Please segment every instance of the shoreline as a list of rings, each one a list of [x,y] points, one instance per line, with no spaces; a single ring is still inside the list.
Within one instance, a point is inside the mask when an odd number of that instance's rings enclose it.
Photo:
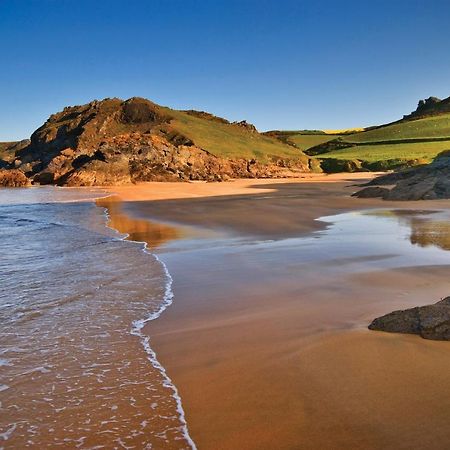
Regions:
[[[295,321],[284,331],[279,325],[297,314],[293,280],[286,286],[281,285],[278,273],[260,272],[274,282],[265,289],[255,284],[252,266],[242,266],[241,270],[224,269],[222,259],[229,254],[241,255],[235,263],[247,258],[244,247],[237,243],[237,250],[223,251],[213,246],[209,252],[202,245],[195,251],[195,242],[202,242],[201,232],[189,249],[183,248],[183,238],[163,243],[155,252],[165,261],[174,279],[175,302],[159,320],[148,325],[154,348],[180,392],[190,429],[197,444],[204,448],[273,448],[273,438],[277,436],[277,448],[296,448],[300,440],[305,448],[323,448],[334,442],[336,448],[386,448],[390,441],[380,442],[381,435],[391,434],[389,427],[382,426],[375,434],[366,429],[360,437],[353,429],[358,423],[367,427],[382,413],[400,427],[400,420],[393,415],[392,406],[413,407],[403,398],[401,384],[396,387],[400,394],[394,394],[392,386],[383,384],[383,376],[366,373],[362,378],[358,375],[376,362],[360,351],[365,347],[382,360],[388,358],[401,376],[393,379],[418,383],[422,376],[405,359],[405,349],[420,348],[430,368],[421,370],[445,392],[439,374],[450,368],[441,343],[419,342],[412,336],[388,336],[363,329],[359,326],[334,330],[325,322],[321,333],[309,336],[295,332]],[[219,230],[222,241],[244,238],[244,244],[258,238],[266,239],[302,236],[324,227],[315,220],[325,215],[366,208],[435,210],[449,207],[445,202],[388,202],[348,198],[347,182],[313,183],[296,180],[248,180],[237,185],[211,184],[206,188],[194,182],[188,192],[178,183],[158,184],[158,193],[152,183],[129,187],[110,188],[122,200],[121,207],[124,214],[137,220],[161,220],[174,226],[181,225],[203,230],[207,236],[211,230]],[[446,267],[368,273],[348,278],[348,284],[333,290],[347,289],[350,299],[369,293],[372,301],[381,294],[382,298],[392,296],[398,306],[404,306],[416,301],[426,293],[427,299],[446,284]],[[330,411],[325,415],[320,406],[331,392],[318,387],[317,381],[326,386],[323,372],[341,370],[344,359],[353,362],[354,371],[334,381],[345,392],[357,391],[363,405],[351,401],[357,415],[346,410],[339,395],[329,405]],[[288,369],[302,379],[308,379],[316,396],[302,390],[290,395],[274,376]],[[303,311],[310,320],[323,314],[333,322],[335,306],[325,297],[338,295],[328,291],[317,298],[327,306]],[[283,217],[287,207],[297,212],[301,204],[305,208],[300,219],[290,224],[291,216]],[[367,402],[375,402],[378,411],[371,420],[360,409]],[[300,355],[315,364],[310,367],[293,367],[285,361],[296,360]],[[381,395],[380,388],[388,391],[395,400],[381,405],[372,395]],[[436,443],[449,436],[441,431],[422,448],[439,448]],[[401,425],[412,433],[420,418],[414,415]],[[271,403],[271,413],[268,417],[258,406],[266,395]],[[252,211],[253,220],[239,221],[243,205]],[[350,431],[343,435],[333,428],[341,420]],[[280,310],[270,293],[278,288],[278,297],[285,306]],[[296,405],[289,420],[281,413],[290,404]],[[361,316],[357,321],[373,319],[374,311]],[[434,355],[437,351],[442,360],[439,371]],[[267,359],[276,366],[261,371]],[[420,387],[432,397],[437,389]],[[374,386],[368,393],[362,394],[366,383]],[[278,432],[266,434],[265,427],[275,427]],[[412,374],[402,373],[399,363],[408,368]],[[275,341],[267,341],[261,330],[272,336]],[[260,197],[262,189],[272,189],[274,184],[278,189],[263,193]],[[405,299],[403,292],[407,285],[410,298]],[[260,223],[262,217],[271,222],[265,226]],[[316,296],[317,288],[312,288],[309,295]],[[306,190],[306,196],[291,193]],[[319,411],[324,418],[314,422]],[[380,289],[380,275],[386,287]],[[290,382],[294,387],[298,381],[294,377]],[[335,363],[326,365],[332,355]],[[357,317],[361,308],[355,304]],[[425,396],[419,398],[429,406]],[[259,390],[266,385],[263,396]]]
[[[197,448],[195,443],[190,435],[180,395],[176,386],[168,374],[165,368],[159,361],[156,353],[151,346],[151,337],[142,332],[146,325],[152,321],[156,320],[172,305],[174,296],[172,289],[173,279],[166,265],[156,254],[151,252],[147,242],[130,239],[131,235],[120,231],[111,225],[111,218],[109,210],[107,206],[103,206],[99,203],[115,195],[111,194],[93,199],[94,204],[98,208],[103,209],[105,221],[104,225],[120,235],[124,235],[118,239],[142,245],[141,251],[149,255],[157,261],[163,269],[166,280],[164,292],[164,297],[159,308],[155,312],[148,313],[146,317],[133,321],[129,331],[131,335],[138,337],[150,363],[155,369],[159,371],[163,378],[163,382],[164,386],[172,390],[172,396],[176,403],[178,416],[182,426],[182,433],[187,443],[192,450],[196,450]]]

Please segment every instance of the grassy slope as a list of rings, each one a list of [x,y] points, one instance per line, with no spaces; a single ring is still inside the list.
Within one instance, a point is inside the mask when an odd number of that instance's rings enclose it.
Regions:
[[[450,141],[440,141],[436,142],[410,143],[403,143],[380,145],[361,145],[333,151],[317,156],[323,159],[332,158],[337,159],[352,160],[356,159],[369,162],[384,161],[395,159],[407,161],[410,160],[422,160],[419,162],[429,162],[439,153],[450,148]]]
[[[320,134],[316,135],[310,134],[311,135],[305,134],[295,134],[288,137],[289,141],[296,145],[299,149],[303,151],[313,147],[337,138],[339,136],[333,135]]]
[[[170,110],[169,114],[174,117],[170,124],[172,128],[190,139],[197,145],[215,155],[228,158],[244,158],[248,159],[255,158],[263,162],[268,161],[271,157],[296,158],[307,160],[307,156],[295,148],[281,142],[277,139],[255,133],[251,133],[241,127],[200,118],[178,111]]]
[[[343,140],[354,143],[367,142],[391,141],[409,139],[447,137],[450,139],[450,114],[446,114],[422,119],[397,123],[380,128],[347,136]]]
[[[323,159],[331,158],[349,160],[357,159],[363,161],[371,162],[395,160],[407,161],[416,160],[421,163],[430,161],[439,153],[450,148],[450,114],[446,114],[422,119],[397,123],[376,129],[347,136],[342,136],[341,141],[355,144],[365,144],[342,149],[332,150],[319,156]],[[410,139],[424,139],[424,142],[406,142]],[[431,140],[436,138],[449,140],[435,141]]]
[[[285,143],[296,146],[299,150],[303,151],[334,139],[338,138],[341,134],[328,134],[324,132],[316,130],[281,131],[276,130],[264,133],[269,136],[276,138],[282,142]]]

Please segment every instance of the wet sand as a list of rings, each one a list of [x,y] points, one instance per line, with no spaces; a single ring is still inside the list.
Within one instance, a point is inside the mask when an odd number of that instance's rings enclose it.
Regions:
[[[427,341],[417,337],[367,331],[367,324],[375,317],[393,310],[436,301],[450,293],[447,264],[416,266],[413,261],[405,267],[383,268],[390,259],[389,251],[382,257],[348,257],[343,240],[341,253],[323,262],[324,255],[314,255],[313,242],[300,248],[295,238],[326,228],[326,223],[316,221],[317,217],[370,208],[448,209],[448,202],[387,203],[382,201],[349,198],[355,179],[349,175],[340,181],[338,177],[310,180],[246,180],[217,184],[148,183],[135,187],[112,188],[122,200],[121,213],[136,219],[158,221],[184,235],[184,240],[173,240],[173,233],[155,250],[167,265],[173,277],[174,303],[159,319],[148,326],[153,348],[179,390],[192,438],[200,449],[443,449],[450,443],[448,420],[450,408],[450,355],[448,343]],[[299,256],[305,251],[312,252],[310,261]]]

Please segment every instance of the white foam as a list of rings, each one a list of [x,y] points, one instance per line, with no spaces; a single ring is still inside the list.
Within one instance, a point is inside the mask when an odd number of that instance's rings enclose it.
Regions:
[[[147,323],[160,317],[163,312],[173,303],[173,293],[172,289],[173,279],[165,263],[155,254],[150,252],[146,242],[129,240],[127,242],[134,242],[142,245],[142,251],[152,256],[162,266],[166,281],[165,289],[163,299],[157,310],[146,317],[138,320],[133,321],[130,333],[140,338],[142,344],[148,356],[148,359],[154,368],[160,372],[163,378],[163,386],[171,390],[174,399],[176,403],[178,416],[181,423],[181,431],[191,449],[198,450],[194,442],[189,433],[181,398],[176,387],[167,373],[165,369],[158,360],[156,354],[150,346],[150,337],[145,335],[142,330]],[[105,226],[120,234],[120,232],[109,225],[110,221],[110,216],[107,208],[103,207],[106,222]],[[119,240],[125,240],[131,235],[127,234],[122,234]],[[112,194],[105,197],[114,196]]]
[[[17,426],[17,424],[15,423],[11,425],[4,433],[0,434],[0,438],[1,438],[5,441],[7,441],[11,435],[15,430]]]

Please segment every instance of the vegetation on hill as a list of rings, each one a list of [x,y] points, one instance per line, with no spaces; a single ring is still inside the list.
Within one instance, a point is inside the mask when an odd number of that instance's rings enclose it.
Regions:
[[[220,121],[213,115],[214,119],[203,117],[186,112],[167,109],[167,114],[172,117],[169,124],[169,128],[190,139],[198,146],[216,156],[233,159],[238,158],[255,159],[264,162],[279,158],[301,158],[306,162],[308,158],[296,149],[270,136],[264,135],[259,133],[245,122],[235,123],[230,123],[224,120]]]
[[[284,131],[277,131],[269,131],[264,133],[264,135],[276,138],[281,141],[289,145],[298,148],[301,152],[324,143],[335,139],[341,135],[337,134],[328,134],[323,131],[317,130]]]
[[[330,160],[352,162],[352,164],[346,164],[345,167],[350,167],[356,170],[381,170],[396,169],[405,166],[418,165],[430,162],[441,152],[450,148],[450,113],[433,115],[413,119],[409,117],[400,121],[348,135],[342,135],[335,139],[327,141],[305,150],[305,154],[314,155],[322,160]],[[327,162],[321,166],[326,170],[331,167],[335,170],[340,170],[342,163],[331,164]]]
[[[345,141],[355,143],[384,142],[389,141],[404,141],[410,139],[422,139],[426,140],[436,138],[446,138],[450,140],[450,114],[433,116],[415,120],[402,121],[368,131],[359,133],[345,137]]]
[[[406,161],[411,160],[421,160],[425,162],[431,161],[438,154],[445,150],[450,149],[450,141],[437,141],[433,142],[405,143],[374,145],[358,145],[329,152],[319,156],[322,158],[357,159],[372,162],[393,159],[397,159]]]

